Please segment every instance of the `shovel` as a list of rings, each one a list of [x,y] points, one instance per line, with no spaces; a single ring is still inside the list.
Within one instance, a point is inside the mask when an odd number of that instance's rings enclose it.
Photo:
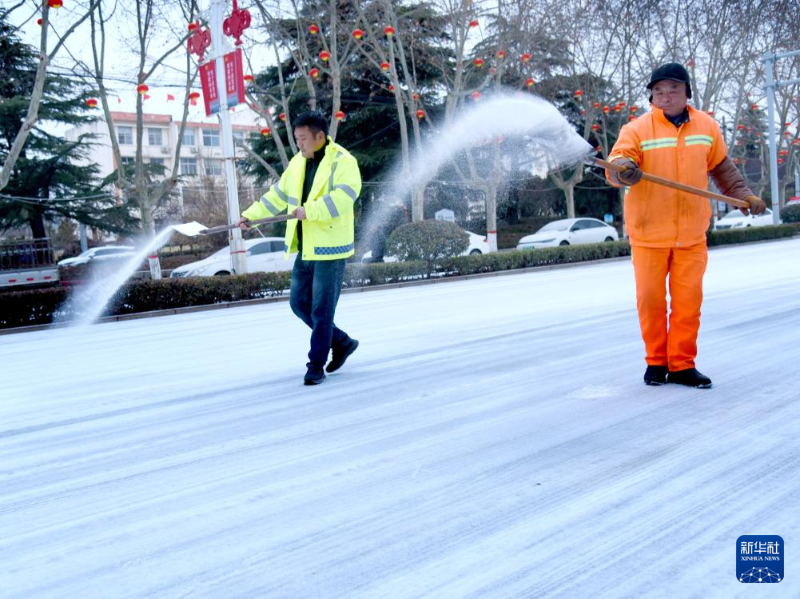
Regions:
[[[642,179],[664,186],[711,199],[717,200],[739,208],[751,208],[748,202],[692,186],[680,183],[643,172]],[[597,165],[619,173],[623,172],[628,169],[623,166],[594,157],[587,158],[588,163]]]
[[[174,230],[186,236],[192,237],[200,235],[208,235],[228,231],[237,228],[238,224],[223,225],[209,228],[195,221],[194,222],[171,226]],[[253,226],[285,221],[296,218],[293,214],[284,214],[273,217],[248,221],[248,226]]]

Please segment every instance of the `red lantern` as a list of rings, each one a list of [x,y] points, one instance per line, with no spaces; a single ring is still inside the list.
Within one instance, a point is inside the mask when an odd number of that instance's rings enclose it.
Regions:
[[[595,109],[599,109],[601,106],[602,105],[598,102],[594,102],[593,105],[593,106]]]
[[[195,31],[198,27],[199,26],[197,22],[193,22],[188,24],[188,30],[191,31]]]
[[[279,114],[279,119],[283,122],[287,121],[286,120],[286,114],[283,112]]]
[[[483,67],[484,63],[484,60],[481,58],[476,58],[474,61],[474,63],[475,67],[479,69]]]
[[[758,111],[759,108],[757,104],[751,104],[751,110],[756,111]]]
[[[393,36],[395,33],[395,28],[391,26],[386,26],[384,30],[385,35],[389,37]]]
[[[506,51],[502,50],[499,50],[497,54],[498,59],[502,60],[504,59],[506,55]]]
[[[605,115],[606,114],[610,113],[611,109],[610,106],[606,106],[608,105],[604,106],[603,105],[602,111]]]
[[[625,108],[627,106],[626,102],[622,101],[621,100],[618,104],[619,107],[621,108]]]
[[[391,67],[391,65],[387,62],[382,62],[380,65],[381,70],[385,72],[389,71]]]
[[[523,53],[520,58],[523,63],[527,63],[532,59],[532,55],[529,53]]]
[[[638,109],[638,107],[634,105],[630,107],[630,112],[632,113],[636,113]]]
[[[594,131],[598,131],[600,127],[599,126],[598,124],[593,124],[591,128],[593,132]]]
[[[526,86],[529,87],[529,88],[533,86],[535,82],[533,78],[528,78],[526,81]]]
[[[623,109],[619,106],[615,106],[614,110],[617,114],[618,113]]]
[[[413,93],[412,97],[414,101],[419,101],[420,97],[420,96],[417,92]]]
[[[38,20],[37,18],[37,24],[40,26],[42,26],[43,21],[40,17]]]
[[[470,20],[469,25],[470,28],[474,28],[479,26],[479,24],[478,20],[474,19],[472,20]]]
[[[744,124],[739,124],[737,127],[738,130],[741,131],[745,129],[746,128]]]
[[[335,119],[336,117],[337,121],[341,121],[345,119],[346,115],[343,111],[337,111],[335,114]]]
[[[309,71],[309,75],[313,78],[318,78],[319,76],[319,69],[315,67]]]
[[[778,158],[777,162],[779,165],[784,163],[784,159],[782,158]]]
[[[308,28],[309,33],[312,35],[317,35],[320,31],[319,27],[315,24],[311,24]]]
[[[471,95],[472,99],[476,101],[478,101],[481,97],[481,93],[478,91],[474,91]]]
[[[708,115],[713,117],[715,113],[714,112],[713,110],[711,110],[707,111],[707,113]]]
[[[635,120],[637,118],[634,114],[630,115],[628,120],[630,121],[628,122]]]
[[[796,138],[792,141],[792,146],[793,144],[795,146],[800,145],[800,139]]]
[[[248,83],[252,83],[254,80],[254,78],[252,74],[248,74],[243,76],[244,81]]]
[[[788,123],[784,123],[784,126],[787,128],[791,127],[791,123],[787,122]]]
[[[94,98],[90,98],[86,100],[86,105],[90,108],[96,108],[98,104],[98,100]]]
[[[425,114],[424,110],[420,109],[419,108],[416,112],[416,115],[419,120],[420,120],[424,119],[425,115]]]
[[[319,53],[319,57],[323,62],[327,62],[329,60],[331,56],[330,52],[324,50]]]
[[[357,28],[357,29],[353,30],[352,35],[353,38],[357,40],[361,40],[362,39],[364,34],[363,30]]]
[[[149,90],[149,87],[145,84],[139,84],[136,89],[138,94],[142,95],[146,94]]]
[[[262,136],[266,138],[267,137],[271,134],[271,129],[267,127],[263,128],[262,128],[260,132]]]
[[[791,136],[791,132],[789,131],[785,131],[784,134],[786,137],[790,137]]]
[[[780,157],[781,156],[787,156],[789,153],[789,151],[785,149],[781,150],[779,152]]]
[[[581,90],[576,90],[574,93],[574,97],[579,98],[581,98],[583,95],[583,91]]]
[[[393,84],[390,84],[389,86],[389,90],[390,92],[394,92],[395,88]]]
[[[53,9],[57,9],[62,8],[63,4],[62,0],[48,0],[48,6]]]
[[[194,91],[189,94],[189,99],[193,101],[195,101],[199,99],[201,95],[200,92]]]

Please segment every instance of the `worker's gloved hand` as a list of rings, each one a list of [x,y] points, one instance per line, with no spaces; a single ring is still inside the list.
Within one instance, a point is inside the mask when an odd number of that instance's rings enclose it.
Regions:
[[[626,158],[621,158],[614,161],[614,163],[626,167],[626,171],[618,173],[618,178],[621,183],[625,185],[630,186],[637,184],[642,178],[643,173],[633,160]]]
[[[749,206],[749,211],[754,215],[758,215],[764,213],[766,209],[766,204],[758,197],[754,195],[749,195],[744,198],[744,201],[748,202]],[[746,215],[748,214],[748,208],[741,208],[740,210]]]
[[[237,225],[240,229],[245,230],[249,230],[250,226],[248,225],[249,221],[250,220],[246,217],[241,217],[237,223]]]

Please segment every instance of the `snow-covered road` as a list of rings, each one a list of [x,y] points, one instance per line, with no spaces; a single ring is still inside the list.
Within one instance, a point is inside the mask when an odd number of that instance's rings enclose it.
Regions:
[[[744,534],[781,534],[787,546],[786,580],[769,588],[769,597],[800,597],[800,290],[800,239],[716,250],[710,256],[698,367],[715,381],[713,390],[645,386],[640,380],[645,366],[635,311],[632,266],[626,261],[550,271],[342,296],[337,323],[363,343],[345,367],[316,389],[302,386],[308,333],[283,303],[0,337],[0,596],[6,598],[339,598],[427,597],[446,598],[751,597],[764,595],[735,579],[735,539]]]

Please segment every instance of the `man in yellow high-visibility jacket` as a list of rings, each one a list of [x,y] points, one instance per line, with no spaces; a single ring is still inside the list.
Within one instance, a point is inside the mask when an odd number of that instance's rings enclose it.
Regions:
[[[239,224],[242,229],[248,229],[248,221],[277,215],[287,209],[297,218],[287,221],[285,244],[286,255],[299,252],[292,271],[290,302],[293,312],[312,329],[309,357],[304,384],[315,385],[324,381],[326,372],[337,371],[360,344],[334,324],[334,314],[342,286],[346,259],[354,254],[354,205],[361,191],[361,176],[356,158],[328,137],[328,122],[319,111],[301,114],[294,122],[294,134],[300,153],[294,156],[280,180],[260,199],[243,212]],[[325,368],[331,348],[333,356]]]

